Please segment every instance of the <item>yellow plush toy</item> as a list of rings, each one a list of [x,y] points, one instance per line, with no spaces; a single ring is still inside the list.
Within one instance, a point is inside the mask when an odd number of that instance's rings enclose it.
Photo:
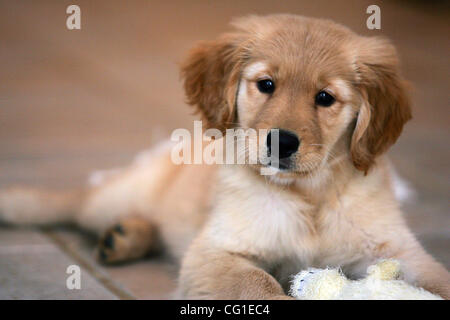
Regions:
[[[290,294],[297,299],[308,300],[442,300],[442,298],[423,289],[415,287],[403,281],[398,279],[400,275],[400,263],[395,260],[381,260],[375,265],[369,266],[367,270],[367,277],[363,279],[355,281],[349,280],[337,269],[319,269],[311,268],[297,274],[293,279]]]

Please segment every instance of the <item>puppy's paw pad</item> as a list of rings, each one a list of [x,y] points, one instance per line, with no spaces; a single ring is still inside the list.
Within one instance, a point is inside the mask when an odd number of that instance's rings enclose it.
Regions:
[[[98,257],[101,262],[106,264],[110,264],[122,262],[140,258],[145,256],[150,252],[155,252],[160,249],[160,247],[154,225],[147,220],[134,217],[125,219],[108,229],[100,239],[98,250]]]
[[[113,249],[114,249],[114,235],[110,233],[111,234],[107,234],[102,241],[102,245],[104,248]]]
[[[124,227],[120,224],[118,224],[112,228],[112,231],[117,233],[121,235],[125,235]]]
[[[98,258],[101,262],[106,264],[120,262],[126,260],[129,255],[126,234],[123,226],[119,224],[107,230],[101,238],[99,242],[98,249]]]

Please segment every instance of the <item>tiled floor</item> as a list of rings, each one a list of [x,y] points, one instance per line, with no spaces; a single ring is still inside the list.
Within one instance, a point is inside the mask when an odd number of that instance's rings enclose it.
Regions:
[[[82,13],[82,30],[69,32],[65,27],[67,1],[0,1],[0,187],[19,184],[41,185],[58,188],[81,187],[91,169],[109,168],[126,164],[136,152],[147,147],[177,127],[192,127],[192,113],[184,104],[177,66],[188,48],[197,40],[211,39],[224,30],[232,17],[253,13],[287,12],[334,19],[365,35],[387,35],[397,45],[402,59],[404,75],[414,84],[414,119],[390,154],[398,170],[416,191],[415,200],[404,205],[406,216],[411,227],[428,250],[450,268],[449,159],[449,93],[448,34],[449,9],[443,0],[438,7],[419,1],[309,1],[291,0],[279,2],[262,0],[241,1],[236,4],[224,1],[135,1],[119,2],[78,0]],[[0,230],[0,299],[92,299],[164,299],[170,297],[175,287],[176,267],[166,259],[151,259],[116,267],[99,266],[94,258],[95,239],[79,231],[67,228],[44,230],[16,229],[4,226]],[[367,6],[378,2],[382,13],[382,31],[367,31],[365,24]],[[73,263],[81,267],[82,290],[67,290],[67,267]]]

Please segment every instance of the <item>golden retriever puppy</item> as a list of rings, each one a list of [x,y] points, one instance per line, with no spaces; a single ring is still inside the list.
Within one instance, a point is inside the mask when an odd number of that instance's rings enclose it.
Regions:
[[[286,292],[291,275],[307,267],[340,267],[348,277],[357,278],[363,275],[367,266],[382,258],[394,258],[401,261],[405,280],[450,299],[450,275],[446,269],[425,252],[406,225],[394,196],[391,170],[383,154],[398,138],[411,113],[404,81],[399,73],[396,50],[386,39],[358,36],[347,28],[330,21],[290,15],[248,16],[235,22],[233,31],[213,41],[201,43],[191,51],[182,67],[185,89],[189,104],[196,107],[209,127],[224,130],[231,128],[279,129],[279,166],[272,175],[261,175],[262,161],[249,165],[176,165],[172,162],[170,145],[163,145],[143,156],[130,167],[111,174],[85,192],[77,194],[57,194],[25,189],[8,190],[0,194],[0,218],[13,223],[46,223],[58,221],[74,221],[84,227],[104,233],[100,242],[99,255],[102,260],[111,263],[140,257],[163,246],[182,260],[179,281],[179,297],[206,299],[289,299]],[[271,130],[261,145],[263,155],[271,152]]]

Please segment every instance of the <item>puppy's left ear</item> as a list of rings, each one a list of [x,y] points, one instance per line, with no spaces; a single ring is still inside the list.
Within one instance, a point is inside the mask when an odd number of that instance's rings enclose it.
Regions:
[[[203,42],[199,44],[191,50],[187,58],[181,67],[181,74],[184,80],[184,87],[187,98],[187,102],[191,105],[195,106],[206,122],[207,128],[215,128],[222,130],[232,126],[235,121],[235,100],[239,79],[241,56],[239,51],[240,49],[241,35],[237,34],[232,33],[224,35],[215,41]]]
[[[355,64],[358,79],[357,80],[362,99],[362,102],[353,134],[350,149],[352,160],[356,168],[366,173],[374,162],[376,157],[386,151],[397,140],[401,133],[404,125],[411,117],[410,101],[408,96],[406,83],[400,75],[396,50],[390,42],[382,38],[360,38],[354,46],[358,48]]]

